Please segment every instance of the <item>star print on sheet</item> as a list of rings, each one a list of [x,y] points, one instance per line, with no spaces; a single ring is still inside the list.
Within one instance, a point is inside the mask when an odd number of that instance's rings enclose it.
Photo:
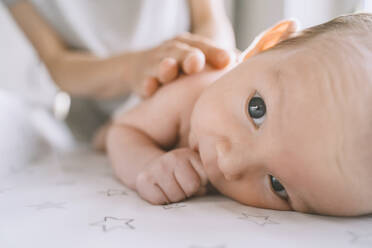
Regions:
[[[263,226],[270,224],[279,224],[279,223],[274,221],[270,219],[270,216],[256,215],[251,215],[244,213],[241,214],[243,215],[239,217],[239,219],[243,219],[249,221],[258,225]]]
[[[53,209],[64,209],[65,202],[55,203],[57,202],[44,202],[44,203],[32,205],[28,205],[27,207],[34,208],[36,210]]]
[[[163,209],[167,210],[171,209],[175,209],[179,208],[186,207],[186,204],[176,203],[174,204],[170,204],[162,206],[163,208]]]
[[[99,193],[103,194],[109,197],[111,196],[126,195],[127,195],[127,192],[123,190],[119,189],[110,189],[103,191],[99,191]]]
[[[361,234],[356,233],[354,232],[348,231],[349,236],[351,237],[349,242],[352,244],[359,245],[362,247],[372,247],[372,232]]]
[[[136,228],[131,224],[134,220],[135,219],[119,218],[115,217],[105,216],[102,221],[100,221],[93,223],[89,224],[92,226],[96,226],[101,227],[103,232],[108,232],[119,229],[130,229],[132,230]]]

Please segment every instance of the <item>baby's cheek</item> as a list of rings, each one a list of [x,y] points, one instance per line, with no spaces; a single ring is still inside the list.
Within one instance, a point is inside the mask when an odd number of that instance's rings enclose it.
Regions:
[[[242,180],[241,182],[237,181],[228,181],[222,178],[218,179],[220,180],[211,181],[214,187],[222,194],[246,205],[252,205],[255,197],[250,190],[247,190],[249,186],[245,183]]]
[[[218,180],[209,180],[212,184],[217,190],[220,193],[244,205],[255,207],[262,208],[287,211],[291,210],[288,204],[283,201],[279,200],[272,192],[267,190],[262,182],[260,178],[244,178],[241,180],[231,181],[227,181],[222,179]]]

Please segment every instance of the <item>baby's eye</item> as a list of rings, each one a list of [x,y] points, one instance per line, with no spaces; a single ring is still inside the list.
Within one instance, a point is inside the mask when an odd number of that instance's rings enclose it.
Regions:
[[[270,175],[270,183],[272,188],[277,195],[281,198],[285,200],[289,199],[286,191],[282,184],[279,181],[279,180],[274,177]]]
[[[248,104],[248,112],[250,116],[255,124],[255,125],[260,126],[263,122],[265,118],[266,114],[266,106],[264,101],[261,96],[257,93],[251,98],[251,99]]]

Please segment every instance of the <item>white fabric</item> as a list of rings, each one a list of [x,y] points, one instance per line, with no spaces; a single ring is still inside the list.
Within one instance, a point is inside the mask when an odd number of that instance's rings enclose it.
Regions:
[[[319,216],[291,212],[273,211],[254,208],[242,205],[221,196],[209,196],[194,198],[181,203],[164,206],[153,206],[140,199],[136,193],[121,185],[113,176],[105,157],[82,148],[71,154],[65,154],[55,151],[47,157],[20,170],[0,175],[0,247],[13,248],[35,247],[42,248],[55,248],[78,247],[101,248],[143,247],[160,248],[168,247],[177,248],[240,248],[255,247],[296,248],[333,247],[342,248],[346,247],[355,248],[372,247],[372,216],[352,218],[342,218]]]
[[[189,12],[187,0],[108,0],[102,1],[80,0],[67,1],[65,0],[30,0],[39,12],[57,31],[70,46],[91,51],[99,55],[104,56],[112,55],[121,52],[145,49],[159,44],[165,40],[173,37],[181,32],[189,30]]]
[[[372,13],[372,1],[368,0],[364,0],[364,11],[371,13]]]
[[[0,175],[8,172],[21,170],[29,165],[29,163],[49,152],[52,148],[66,150],[73,148],[74,144],[73,139],[67,128],[64,124],[57,121],[53,118],[51,114],[44,109],[30,105],[23,99],[0,89],[0,168]]]
[[[12,19],[6,7],[5,7],[0,0],[0,32],[1,36],[0,41],[0,89],[12,92],[20,96],[27,101],[29,105],[42,106],[48,109],[52,109],[54,102],[54,98],[58,91],[58,89],[53,83],[43,63],[40,62],[35,52],[21,31],[17,27],[16,23]]]
[[[29,108],[18,99],[12,96],[8,93],[0,90],[0,135],[1,139],[0,146],[0,153],[1,163],[0,172],[4,172],[6,170],[17,170],[21,167],[28,164],[28,162],[39,156],[49,148],[46,141],[42,136],[36,126],[32,122],[32,113],[29,113]]]

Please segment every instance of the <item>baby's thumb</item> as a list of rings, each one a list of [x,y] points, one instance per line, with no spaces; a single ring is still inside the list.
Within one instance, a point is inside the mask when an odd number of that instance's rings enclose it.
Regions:
[[[208,182],[208,178],[206,173],[204,170],[200,157],[199,153],[196,152],[191,150],[193,156],[190,157],[190,162],[192,166],[199,176],[200,180],[200,187],[202,188],[206,187],[206,186]]]

